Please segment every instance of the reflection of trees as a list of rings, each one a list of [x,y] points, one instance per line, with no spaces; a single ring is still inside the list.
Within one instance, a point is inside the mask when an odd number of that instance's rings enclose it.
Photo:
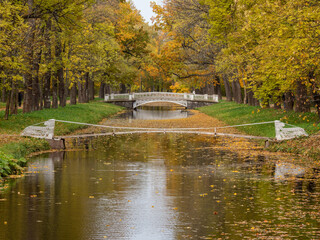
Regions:
[[[307,189],[314,189],[315,187],[305,181],[287,186],[277,184],[272,179],[275,168],[274,161],[264,156],[254,156],[241,157],[237,154],[222,150],[218,147],[225,143],[219,139],[197,136],[173,134],[141,134],[143,135],[117,136],[104,141],[100,140],[104,148],[107,161],[148,161],[148,157],[154,155],[163,158],[167,168],[166,195],[173,197],[173,207],[177,207],[181,224],[188,227],[185,231],[186,234],[202,236],[212,236],[223,237],[223,233],[229,236],[239,237],[241,233],[246,232],[247,236],[255,237],[254,231],[249,231],[253,225],[265,229],[262,234],[277,236],[275,231],[274,224],[280,224],[280,229],[285,233],[296,224],[301,224],[307,219],[298,219],[295,208],[302,209],[307,201],[314,208],[316,199],[320,196],[309,198],[303,195],[303,191]],[[292,221],[288,229],[284,227],[287,221]],[[292,195],[291,192],[299,193],[299,197]]]
[[[8,222],[17,224],[8,225],[8,232],[29,233],[30,239],[36,231],[53,239],[61,239],[71,233],[75,240],[87,235],[78,226],[83,226],[87,220],[99,225],[104,221],[116,221],[111,213],[106,218],[106,212],[112,212],[119,202],[124,202],[137,196],[144,200],[144,195],[152,194],[155,183],[151,181],[146,183],[146,177],[158,182],[158,187],[163,185],[163,191],[160,191],[163,209],[169,211],[162,213],[162,217],[174,215],[178,217],[176,239],[182,238],[181,234],[190,235],[197,240],[204,236],[210,236],[214,239],[220,238],[241,239],[241,234],[250,238],[256,238],[256,231],[250,228],[259,229],[260,236],[279,237],[289,232],[294,236],[304,236],[312,238],[312,232],[318,225],[320,217],[319,208],[320,197],[319,192],[319,182],[300,179],[293,181],[289,179],[284,182],[274,181],[273,174],[275,166],[272,160],[263,156],[253,157],[239,157],[236,153],[220,150],[219,146],[225,143],[219,139],[200,136],[165,134],[148,134],[132,135],[99,138],[92,140],[96,150],[61,153],[48,157],[48,165],[42,157],[30,164],[44,169],[42,173],[33,175],[24,180],[18,181],[13,189],[15,193],[19,192],[26,195],[10,194],[6,195],[7,201],[1,203],[1,213]],[[130,170],[148,170],[151,166],[152,171],[137,177]],[[123,209],[124,214],[133,215],[140,210],[132,209],[130,213]],[[156,163],[160,165],[151,165],[153,159],[164,159]],[[97,201],[104,206],[100,214],[100,207],[97,211]],[[42,224],[35,225],[35,220],[42,220]],[[104,199],[103,204],[98,200],[102,194]],[[95,196],[95,201],[90,201],[89,196]],[[0,233],[4,226],[0,224]],[[160,183],[156,178],[162,179]]]

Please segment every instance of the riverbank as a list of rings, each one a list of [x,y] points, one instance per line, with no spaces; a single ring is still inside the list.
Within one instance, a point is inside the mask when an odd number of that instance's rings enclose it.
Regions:
[[[244,104],[238,104],[233,102],[221,101],[221,103],[201,108],[198,110],[210,116],[218,119],[229,125],[238,125],[242,124],[266,122],[277,120],[303,128],[311,136],[276,143],[271,145],[267,150],[274,152],[284,152],[297,154],[309,160],[316,161],[320,158],[320,125],[318,116],[314,113],[297,113],[292,111],[288,112],[281,109],[273,109],[269,108],[263,109],[260,107],[249,106]],[[274,124],[267,124],[265,125],[261,125],[238,127],[237,129],[242,132],[249,135],[262,136],[273,138],[275,137]]]
[[[46,109],[39,111],[23,114],[20,110],[18,115],[10,116],[9,120],[3,120],[4,111],[0,111],[0,178],[15,174],[19,174],[26,162],[26,156],[36,152],[44,151],[50,149],[49,145],[46,140],[20,137],[20,134],[25,127],[51,119],[75,121],[95,124],[108,117],[122,110],[123,108],[113,105],[104,103],[100,100],[96,100],[86,104],[69,105],[63,108],[53,109]],[[84,127],[80,125],[62,124],[56,123],[55,133],[58,135],[66,135]]]

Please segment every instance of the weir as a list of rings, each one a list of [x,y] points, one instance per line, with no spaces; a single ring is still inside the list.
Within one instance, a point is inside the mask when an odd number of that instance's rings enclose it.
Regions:
[[[65,149],[65,139],[89,139],[104,136],[110,136],[131,134],[154,133],[169,133],[184,134],[203,135],[220,136],[238,138],[258,139],[267,141],[274,140],[281,141],[303,136],[308,136],[304,129],[279,121],[275,121],[237,125],[221,127],[201,128],[140,128],[134,127],[112,126],[76,122],[51,119],[48,121],[27,127],[21,134],[23,136],[27,136],[37,138],[42,138],[47,139],[53,149]],[[275,128],[275,139],[267,137],[225,133],[221,132],[222,129],[246,126],[261,125],[263,124],[274,124]],[[54,136],[54,128],[56,122],[81,125],[91,127],[104,128],[109,130],[109,132],[84,134],[64,136]],[[40,124],[46,125],[41,128]]]

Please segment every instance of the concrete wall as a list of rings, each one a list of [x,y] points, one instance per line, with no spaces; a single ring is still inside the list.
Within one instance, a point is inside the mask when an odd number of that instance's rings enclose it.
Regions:
[[[212,105],[216,103],[217,102],[209,101],[208,101],[192,100],[194,101],[190,100],[186,101],[188,102],[188,107],[186,108],[190,109],[194,109],[200,107]]]
[[[133,108],[133,103],[134,105],[135,100],[110,100],[105,102],[120,106],[125,107],[131,109]]]

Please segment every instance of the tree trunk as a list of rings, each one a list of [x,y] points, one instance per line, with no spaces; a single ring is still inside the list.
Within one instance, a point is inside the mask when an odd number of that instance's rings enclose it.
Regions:
[[[312,88],[311,86],[313,101],[314,101],[314,105],[316,109],[319,118],[320,120],[320,101],[319,86],[316,82],[314,78],[314,72],[310,72],[309,75],[309,83],[310,81]]]
[[[243,101],[244,104],[248,104],[248,96],[247,87],[245,82],[243,78],[242,79],[243,84],[244,88]]]
[[[88,103],[89,101],[89,82],[90,76],[88,71],[85,75],[84,91],[83,94],[84,92],[84,99],[85,103]]]
[[[23,113],[31,112],[32,110],[32,75],[29,73],[28,72],[25,76],[24,93],[24,100],[23,109]],[[9,99],[9,96],[8,97]]]
[[[120,85],[120,93],[126,93],[127,92],[126,85],[122,83]]]
[[[16,84],[14,83],[12,83],[12,87],[10,99],[10,113],[13,114],[17,114],[18,112],[18,91],[16,87]]]
[[[47,71],[44,76],[44,85],[43,94],[44,108],[49,109],[51,106],[50,93],[51,77],[51,71]]]
[[[39,98],[39,105],[40,103],[39,107],[39,110],[42,110],[44,106],[43,95],[43,85],[44,87],[43,82],[43,78],[41,78],[41,81],[39,83],[39,88],[40,86],[39,91],[40,89]]]
[[[223,75],[223,80],[225,88],[226,95],[227,101],[232,101],[232,92],[229,80],[227,76],[228,75]]]
[[[296,100],[295,103],[296,103],[295,110],[297,112],[310,112],[310,102],[308,98],[308,93],[306,85],[302,84],[303,83],[299,80],[297,83],[296,93],[295,100]]]
[[[2,90],[1,98],[1,102],[6,102],[6,90],[4,87]],[[3,86],[4,84],[5,86],[5,79],[4,78],[1,80]]]
[[[52,60],[51,45],[51,19],[48,19],[47,21],[45,39],[45,51],[44,56],[45,62],[47,65],[48,66],[46,71],[44,75],[44,79],[43,94],[43,104],[44,108],[49,109],[51,106],[50,94],[51,82],[52,72],[50,67],[49,69],[50,64]]]
[[[83,88],[81,80],[78,80],[78,85],[77,83],[78,87],[78,101],[79,103],[83,103]]]
[[[215,76],[215,81],[214,81],[215,83],[214,94],[217,94],[218,95],[218,99],[221,100],[222,98],[221,89],[221,85],[220,78],[217,76]]]
[[[40,110],[40,93],[39,74],[40,64],[42,52],[40,51],[39,51],[34,59],[33,66],[33,73],[35,74],[32,79],[32,111],[35,111]]]
[[[6,107],[4,119],[7,120],[9,119],[10,103],[11,99],[11,92],[13,91],[8,91],[7,94],[7,98]]]
[[[94,92],[95,94],[94,89],[94,82],[92,81],[92,77],[91,79],[89,75],[89,79],[88,83],[89,87],[88,91],[89,95],[88,93],[89,97],[89,101],[94,100]]]
[[[78,83],[78,102],[81,103],[87,103],[87,93],[86,84],[86,80],[82,81],[84,80],[79,80]]]
[[[54,76],[52,79],[52,108],[58,108],[58,96],[57,91],[58,87],[57,76]]]
[[[24,113],[31,112],[33,108],[33,93],[32,91],[33,83],[32,68],[33,70],[34,45],[35,44],[34,39],[35,23],[35,19],[28,19],[29,27],[28,31],[26,34],[25,44],[26,48],[27,62],[27,66],[30,70],[25,74],[24,93],[24,98],[23,111]],[[33,4],[34,6],[33,0],[28,0],[27,3],[29,9],[28,13],[32,14],[33,8]],[[10,98],[10,95],[7,97]]]
[[[247,99],[248,105],[253,106],[255,106],[254,94],[252,90],[253,89],[247,89]]]
[[[62,55],[62,45],[59,33],[57,33],[55,49],[56,58],[58,61],[58,68],[56,73],[56,77],[58,86],[59,106],[64,107],[66,106],[65,89],[64,74],[63,70]]]
[[[102,83],[100,84],[99,93],[99,98],[103,98],[104,100],[105,94],[105,89],[106,83]]]
[[[105,87],[105,91],[104,89],[105,94],[111,94],[112,93],[112,89],[110,85],[106,84]]]
[[[242,99],[242,95],[241,88],[238,78],[237,80],[233,80],[232,84],[232,88],[235,102],[239,103],[243,103]]]
[[[72,85],[70,93],[70,105],[76,105],[77,103],[77,90],[76,83],[72,83]]]
[[[292,92],[290,91],[284,94],[285,101],[284,99],[284,109],[287,111],[292,111],[294,108],[294,96]]]
[[[65,84],[63,74],[63,68],[59,68],[57,74],[57,76],[59,84],[59,104],[61,107],[65,107],[66,105],[66,101],[65,88]]]

